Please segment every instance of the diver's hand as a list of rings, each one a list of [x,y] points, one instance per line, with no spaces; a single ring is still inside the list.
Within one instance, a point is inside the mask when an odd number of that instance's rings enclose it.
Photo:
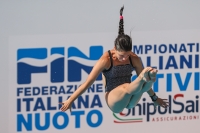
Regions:
[[[63,102],[62,102],[58,104],[62,104],[62,107],[59,109],[63,112],[67,110],[70,109],[70,113],[71,112],[71,108],[72,102],[70,101],[70,97],[69,99]]]
[[[155,102],[154,100],[154,105],[156,109],[156,106],[160,106],[164,108],[167,108],[169,106],[169,102],[165,101],[169,99],[164,99],[158,98]]]

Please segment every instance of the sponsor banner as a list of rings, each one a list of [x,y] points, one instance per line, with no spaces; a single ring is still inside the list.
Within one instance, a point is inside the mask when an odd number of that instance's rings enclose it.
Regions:
[[[149,96],[145,93],[136,107],[132,109],[124,109],[124,111],[118,114],[112,113],[107,106],[104,99],[104,95],[105,91],[102,82],[101,74],[88,90],[75,101],[72,107],[72,112],[60,112],[59,109],[62,106],[58,104],[68,98],[86,79],[95,63],[101,56],[106,51],[113,48],[114,44],[115,34],[113,33],[56,35],[20,36],[13,36],[9,38],[9,105],[10,132],[64,132],[68,131],[72,132],[85,131],[90,132],[94,131],[101,132],[109,128],[118,133],[123,128],[130,129],[134,124],[134,131],[146,131],[143,126],[149,127],[155,124],[161,125],[174,123],[180,127],[183,121],[193,124],[199,122],[199,92],[200,88],[199,53],[199,39],[197,35],[200,31],[169,31],[159,32],[155,31],[153,32],[133,32],[133,52],[137,54],[142,60],[144,67],[151,66],[158,69],[157,80],[152,87],[159,97],[168,99],[170,104],[169,109],[164,109],[159,107],[155,110]],[[136,78],[135,72],[133,72],[132,81]],[[191,38],[190,34],[194,34]]]

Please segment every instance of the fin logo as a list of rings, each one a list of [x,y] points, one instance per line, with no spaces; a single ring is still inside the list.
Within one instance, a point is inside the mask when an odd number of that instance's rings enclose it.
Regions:
[[[54,47],[49,50],[47,49],[49,48],[32,48],[18,49],[17,52],[17,83],[20,84],[30,84],[32,79],[31,76],[33,74],[37,74],[42,73],[46,73],[50,75],[50,79],[51,83],[57,83],[64,82],[65,76],[65,48],[63,47]],[[68,50],[68,70],[67,75],[69,83],[70,82],[74,82],[81,81],[81,70],[85,70],[88,74],[91,71],[93,66],[89,66],[85,65],[84,64],[76,61],[80,58],[85,60],[94,61],[98,60],[101,56],[103,53],[103,47],[101,46],[91,46],[90,48],[90,52],[89,57],[88,57],[78,49],[75,47],[69,47]],[[99,75],[97,79],[97,80],[101,80],[101,76]],[[47,70],[48,65],[50,65],[48,69]]]

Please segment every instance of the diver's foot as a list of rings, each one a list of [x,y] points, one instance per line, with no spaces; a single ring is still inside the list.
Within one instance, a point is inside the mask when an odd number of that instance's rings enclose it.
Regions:
[[[149,74],[150,71],[154,69],[150,67],[145,67],[147,68],[144,68],[142,72],[141,72],[139,76],[141,80],[146,81],[144,82],[149,82],[151,80]]]
[[[154,70],[149,71],[149,75],[150,79],[151,82],[155,82],[156,81],[156,77],[158,70],[156,69],[152,69]]]

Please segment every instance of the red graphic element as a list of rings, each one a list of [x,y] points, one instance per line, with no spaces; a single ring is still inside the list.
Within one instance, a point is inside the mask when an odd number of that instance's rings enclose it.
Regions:
[[[141,121],[125,121],[124,122],[120,121],[122,122],[114,120],[114,123],[134,123],[143,122]]]
[[[127,115],[121,112],[120,113],[121,116],[125,116]]]
[[[182,94],[177,94],[174,96],[174,100],[176,100],[177,97],[184,97],[184,95]]]

